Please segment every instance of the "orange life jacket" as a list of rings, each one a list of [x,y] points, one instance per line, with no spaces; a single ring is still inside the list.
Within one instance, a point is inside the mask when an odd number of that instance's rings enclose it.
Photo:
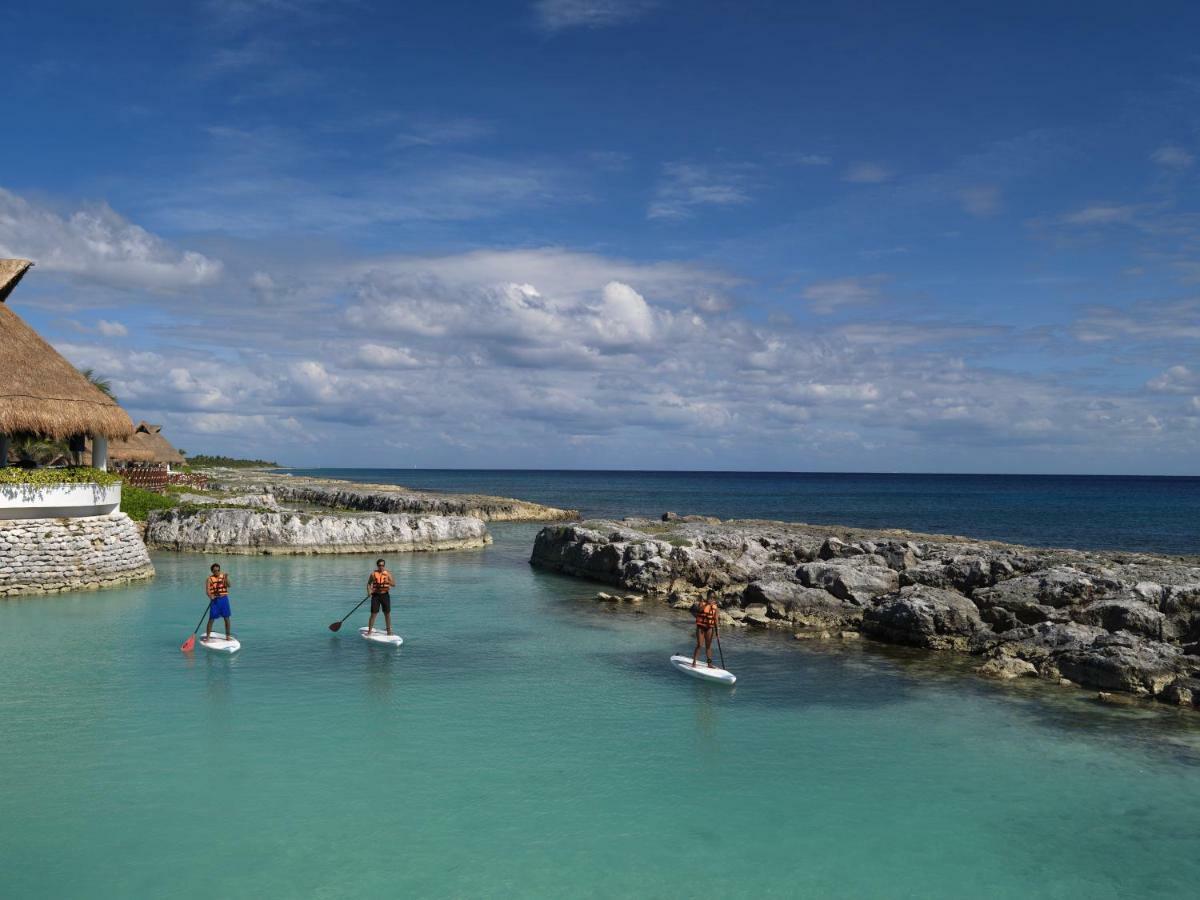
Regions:
[[[386,593],[394,583],[390,573],[385,570],[384,572],[374,571],[370,575],[371,591],[372,594]]]
[[[704,605],[696,616],[696,627],[706,629],[715,627],[717,623],[717,611],[715,606]]]
[[[229,586],[227,574],[222,574],[214,576],[209,576],[207,580],[207,588],[211,597],[218,597],[228,594]]]

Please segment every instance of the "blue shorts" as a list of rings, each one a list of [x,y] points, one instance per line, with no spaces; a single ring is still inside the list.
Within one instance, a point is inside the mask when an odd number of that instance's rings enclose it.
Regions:
[[[210,620],[218,618],[229,618],[231,614],[229,599],[227,594],[211,599],[209,616]]]

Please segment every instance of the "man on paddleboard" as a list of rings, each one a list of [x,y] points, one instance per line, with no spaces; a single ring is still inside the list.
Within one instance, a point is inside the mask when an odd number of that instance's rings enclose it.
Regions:
[[[708,667],[712,668],[711,647],[718,619],[718,608],[711,596],[701,604],[696,616],[696,642],[693,654],[692,664],[695,668],[702,641],[705,649]]]
[[[390,616],[391,608],[390,588],[395,586],[394,578],[386,568],[385,560],[377,559],[376,569],[370,574],[367,585],[371,600],[371,609],[367,633],[371,634],[378,612],[382,609],[385,617],[386,633],[390,636],[392,632]]]
[[[214,620],[219,617],[224,619],[226,638],[232,641],[230,620],[231,612],[228,594],[230,585],[229,577],[221,571],[221,565],[213,563],[210,569],[210,575],[206,581],[206,592],[210,601],[209,616],[205,639],[208,640],[211,636]]]

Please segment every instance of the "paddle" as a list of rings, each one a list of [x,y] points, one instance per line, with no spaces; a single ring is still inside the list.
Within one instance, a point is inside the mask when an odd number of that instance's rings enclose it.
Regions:
[[[369,595],[363,598],[343,619],[328,626],[332,632],[338,632],[345,621],[360,607],[369,599]]]
[[[721,669],[727,669],[724,659],[719,636],[719,626],[714,623],[714,635],[716,639],[721,660]],[[719,619],[719,612],[718,617]]]
[[[207,602],[205,610],[193,632],[189,638],[182,644],[180,648],[182,652],[189,652],[194,649],[196,637],[195,639],[196,634],[203,623],[211,608],[211,601]]]

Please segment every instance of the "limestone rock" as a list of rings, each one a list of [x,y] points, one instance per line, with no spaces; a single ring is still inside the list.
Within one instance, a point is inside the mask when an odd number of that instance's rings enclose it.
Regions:
[[[485,524],[479,519],[457,516],[420,516],[372,514],[340,515],[329,514],[313,515],[295,512],[275,512],[239,509],[206,509],[195,511],[173,509],[153,512],[148,522],[147,539],[152,546],[175,550],[234,553],[309,554],[357,552],[395,552],[460,549],[481,547],[492,541]]]
[[[955,592],[922,586],[911,586],[879,598],[864,611],[863,629],[867,634],[892,641],[937,649],[966,649],[968,637],[984,628],[978,610],[969,599]]]
[[[808,563],[798,567],[797,575],[804,586],[826,590],[835,597],[863,606],[874,597],[896,590],[899,586],[898,574],[887,567],[872,565],[854,565],[840,562],[836,563]]]
[[[979,674],[986,677],[1004,680],[1030,676],[1036,677],[1038,673],[1037,669],[1032,663],[1016,657],[1000,656],[986,662],[975,670]]]

